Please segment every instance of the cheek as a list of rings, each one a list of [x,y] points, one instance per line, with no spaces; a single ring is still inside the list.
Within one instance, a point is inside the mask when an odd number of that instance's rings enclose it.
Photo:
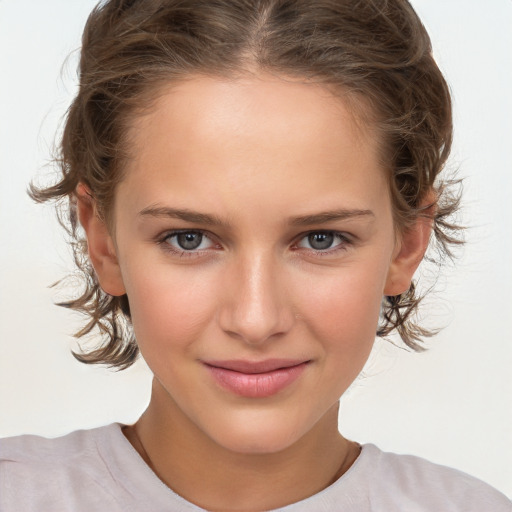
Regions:
[[[196,339],[211,319],[214,313],[217,284],[210,274],[207,280],[202,273],[192,272],[185,268],[178,269],[163,265],[150,265],[151,272],[129,272],[125,281],[127,292],[129,299],[133,326],[138,343],[142,351],[158,350],[180,346],[185,346]]]
[[[303,295],[303,299],[301,307],[301,315],[306,318],[309,328],[314,331],[314,336],[328,346],[329,351],[339,351],[344,353],[361,351],[366,353],[374,342],[382,298],[382,281],[381,272],[363,272],[353,268],[339,269],[335,274],[315,282],[305,288],[309,293]]]

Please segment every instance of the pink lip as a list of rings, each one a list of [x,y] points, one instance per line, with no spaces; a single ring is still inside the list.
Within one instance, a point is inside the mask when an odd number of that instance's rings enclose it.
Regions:
[[[272,396],[291,384],[303,373],[309,361],[272,359],[259,362],[253,362],[240,360],[220,361],[209,361],[203,362],[216,382],[225,389],[237,395],[252,398],[262,398]]]

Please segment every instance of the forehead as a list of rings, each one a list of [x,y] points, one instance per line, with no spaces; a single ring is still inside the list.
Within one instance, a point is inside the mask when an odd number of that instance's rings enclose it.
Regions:
[[[385,178],[378,163],[378,145],[371,127],[361,121],[340,95],[336,95],[323,85],[268,75],[258,75],[230,80],[203,76],[191,78],[165,88],[148,113],[132,122],[129,137],[131,154],[121,189],[133,186],[140,194],[151,191],[156,203],[170,198],[181,200],[191,193],[192,186],[196,192],[214,190],[217,202],[229,203],[230,196],[244,197],[250,203],[278,190],[282,198],[303,200],[303,194],[309,190],[311,202],[320,201],[342,189],[349,207],[359,207],[357,200],[368,201],[373,184],[378,182],[380,192]]]

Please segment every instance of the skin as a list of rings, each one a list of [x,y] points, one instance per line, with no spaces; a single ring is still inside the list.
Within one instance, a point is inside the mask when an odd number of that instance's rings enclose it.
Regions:
[[[154,376],[151,403],[141,419],[124,433],[158,476],[179,495],[209,510],[260,510],[280,507],[318,493],[347,470],[360,453],[358,445],[343,438],[337,428],[339,398],[359,374],[372,348],[383,295],[395,295],[406,290],[425,250],[430,232],[430,224],[420,220],[405,233],[396,232],[384,170],[380,168],[376,135],[357,121],[341,100],[319,85],[261,75],[230,80],[200,76],[168,87],[149,114],[135,120],[130,133],[132,157],[116,193],[111,233],[99,218],[83,184],[77,189],[80,219],[87,233],[90,255],[103,289],[113,295],[128,294],[137,342]],[[274,358],[298,359],[308,362],[299,379],[272,396],[261,398],[239,396],[218,386],[203,361],[232,359],[258,361]],[[199,248],[187,252],[180,248],[175,230],[205,233]],[[213,224],[200,217],[186,220],[168,215],[171,208],[211,215]],[[334,233],[329,249],[313,247],[308,234]]]

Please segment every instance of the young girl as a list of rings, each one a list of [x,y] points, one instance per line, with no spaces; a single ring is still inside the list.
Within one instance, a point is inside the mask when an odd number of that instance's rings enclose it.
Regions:
[[[315,511],[319,510],[508,511],[512,506],[505,496],[467,475],[409,456],[398,456],[344,438],[338,431],[338,400],[361,371],[376,337],[397,331],[405,344],[417,350],[427,331],[413,321],[419,301],[412,279],[430,242],[443,254],[458,240],[449,216],[457,205],[439,175],[449,153],[452,133],[449,90],[431,55],[430,40],[412,8],[406,1],[292,0],[211,0],[113,0],[101,3],[91,14],[84,33],[78,93],[70,109],[62,141],[62,179],[53,187],[31,190],[35,200],[68,198],[70,233],[75,237],[77,262],[87,280],[84,293],[66,305],[89,316],[81,336],[98,328],[104,338],[102,347],[76,356],[82,361],[126,368],[136,360],[139,350],[154,374],[151,403],[135,425],[116,424],[51,440],[27,436],[2,441],[0,451],[0,510],[156,510]]]

